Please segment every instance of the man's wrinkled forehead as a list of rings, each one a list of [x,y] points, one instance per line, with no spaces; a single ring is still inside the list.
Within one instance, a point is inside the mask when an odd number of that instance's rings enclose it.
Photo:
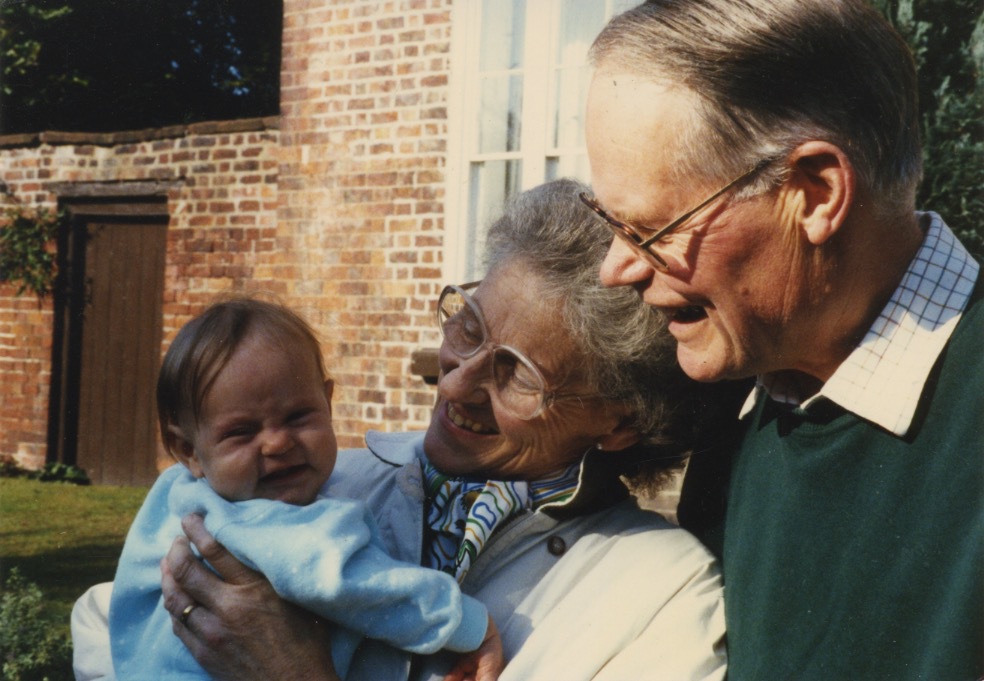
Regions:
[[[606,208],[616,209],[619,218],[628,220],[654,217],[644,213],[648,207],[643,197],[638,195],[638,187],[666,186],[676,181],[675,170],[684,151],[687,132],[695,114],[696,101],[692,93],[677,85],[618,70],[600,68],[594,75],[587,99],[585,131],[593,191]]]

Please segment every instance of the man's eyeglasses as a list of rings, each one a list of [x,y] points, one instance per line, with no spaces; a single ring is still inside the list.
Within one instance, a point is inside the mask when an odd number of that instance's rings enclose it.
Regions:
[[[450,285],[445,287],[440,296],[437,310],[439,327],[443,338],[452,352],[462,359],[470,359],[484,350],[489,356],[491,386],[499,402],[506,411],[521,420],[530,420],[542,413],[556,400],[571,398],[587,398],[595,395],[564,394],[549,390],[544,376],[535,363],[515,348],[494,343],[490,340],[485,322],[479,307],[466,290],[476,287],[481,282],[474,282],[461,286]]]
[[[761,161],[752,168],[733,180],[693,207],[648,237],[643,236],[653,230],[636,227],[613,217],[603,209],[596,199],[583,192],[579,196],[580,200],[601,217],[617,237],[621,238],[638,254],[657,270],[667,271],[669,266],[666,260],[656,250],[659,241],[669,235],[698,212],[729,190],[758,173],[776,159],[768,158]]]

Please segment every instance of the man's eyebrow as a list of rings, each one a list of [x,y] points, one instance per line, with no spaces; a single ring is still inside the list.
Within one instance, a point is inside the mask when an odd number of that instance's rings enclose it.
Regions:
[[[659,221],[651,215],[647,216],[637,212],[621,212],[610,209],[605,205],[601,204],[603,209],[612,217],[633,227],[637,227],[643,230],[654,231],[660,229],[660,226],[655,226]]]

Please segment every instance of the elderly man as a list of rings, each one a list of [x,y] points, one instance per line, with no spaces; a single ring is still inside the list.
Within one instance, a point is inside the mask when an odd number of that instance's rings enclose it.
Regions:
[[[596,70],[588,98],[586,128],[594,195],[582,197],[618,234],[601,271],[605,284],[630,286],[667,315],[684,370],[698,381],[757,377],[741,415],[741,436],[729,457],[694,456],[680,511],[723,555],[732,679],[972,679],[984,672],[984,468],[982,386],[984,382],[984,316],[977,264],[937,214],[915,212],[914,197],[921,173],[914,65],[904,43],[884,20],[862,0],[655,0],[612,20],[591,49]],[[699,485],[717,480],[711,468],[724,462],[719,495],[723,518],[706,518],[714,500]]]

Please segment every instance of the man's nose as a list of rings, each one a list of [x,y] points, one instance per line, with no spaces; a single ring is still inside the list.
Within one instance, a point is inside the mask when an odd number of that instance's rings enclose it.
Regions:
[[[644,258],[639,255],[620,238],[614,238],[610,247],[602,263],[599,274],[601,282],[604,286],[610,287],[632,285],[648,280],[654,275],[654,269]]]

